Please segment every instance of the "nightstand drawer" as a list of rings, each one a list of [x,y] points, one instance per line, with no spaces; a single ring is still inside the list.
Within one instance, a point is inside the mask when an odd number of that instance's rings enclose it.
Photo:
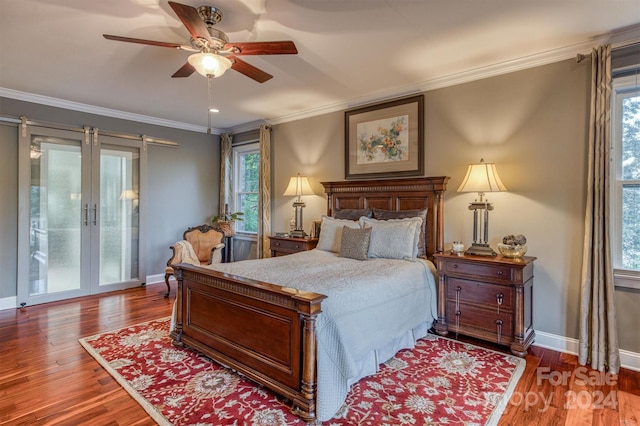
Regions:
[[[435,254],[439,279],[438,284],[438,320],[435,326],[436,333],[446,336],[452,332],[504,345],[509,345],[512,353],[523,358],[536,337],[532,326],[533,284],[533,263],[536,257],[527,257],[512,259],[500,256],[492,257],[459,254],[445,252]]]
[[[270,246],[272,250],[284,251],[294,253],[304,250],[305,244],[298,241],[288,240],[272,240]]]
[[[318,240],[317,238],[299,238],[283,236],[270,236],[270,248],[272,257],[281,256],[314,249],[317,246]]]
[[[450,278],[448,282],[447,291],[447,298],[450,300],[457,300],[461,303],[467,302],[474,303],[497,308],[499,306],[501,310],[511,311],[513,298],[512,293],[513,289],[511,287],[485,283],[477,281],[467,280],[454,278]]]
[[[479,263],[448,261],[444,263],[445,267],[445,273],[451,275],[461,274],[462,275],[471,275],[479,279],[486,278],[503,281],[508,283],[512,282],[512,268],[506,265],[492,264],[487,265]]]
[[[479,308],[474,306],[460,304],[459,307],[460,314],[456,320],[456,306],[455,301],[447,301],[447,319],[449,330],[456,331],[456,326],[459,326],[459,331],[463,334],[470,329],[481,329],[495,335],[497,340],[498,333],[500,334],[501,340],[505,340],[513,335],[513,313],[500,311],[500,312]]]

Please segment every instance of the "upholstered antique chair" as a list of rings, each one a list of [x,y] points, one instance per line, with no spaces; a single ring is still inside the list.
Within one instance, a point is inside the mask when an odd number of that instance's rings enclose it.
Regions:
[[[219,230],[213,228],[209,225],[205,224],[199,226],[187,229],[183,234],[183,240],[170,247],[172,251],[172,257],[167,261],[167,265],[165,271],[165,282],[167,286],[167,292],[164,297],[169,297],[170,288],[169,279],[174,273],[173,265],[179,263],[185,263],[202,266],[217,263],[222,263],[222,253],[225,246],[224,242],[225,234]]]

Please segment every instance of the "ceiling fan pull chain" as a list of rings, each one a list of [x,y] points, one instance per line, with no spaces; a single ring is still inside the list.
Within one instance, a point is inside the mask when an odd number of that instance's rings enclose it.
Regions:
[[[213,93],[212,95],[213,88],[212,84],[213,82],[213,78],[212,74],[207,76],[208,86],[208,111],[207,109],[208,124],[207,133],[210,134],[212,125],[211,124],[211,118],[213,106]]]

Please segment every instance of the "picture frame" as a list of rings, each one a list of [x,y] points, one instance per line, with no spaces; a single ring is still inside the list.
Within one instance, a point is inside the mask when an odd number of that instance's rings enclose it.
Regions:
[[[387,178],[424,175],[424,95],[416,95],[361,107],[345,111],[345,179]]]
[[[313,220],[312,223],[312,238],[319,238],[320,234],[321,226],[321,220]]]

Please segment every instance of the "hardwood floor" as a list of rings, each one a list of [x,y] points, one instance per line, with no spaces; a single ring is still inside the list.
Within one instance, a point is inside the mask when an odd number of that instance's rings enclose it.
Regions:
[[[162,297],[167,287],[162,283],[129,290],[12,310],[0,310],[0,425],[82,425],[151,425],[156,424],[145,412],[93,358],[78,343],[79,338],[170,315],[175,293],[174,287],[169,300]],[[500,421],[499,425],[640,425],[640,373],[623,369],[618,376],[594,372],[578,365],[576,357],[533,346],[527,358],[527,366]]]

